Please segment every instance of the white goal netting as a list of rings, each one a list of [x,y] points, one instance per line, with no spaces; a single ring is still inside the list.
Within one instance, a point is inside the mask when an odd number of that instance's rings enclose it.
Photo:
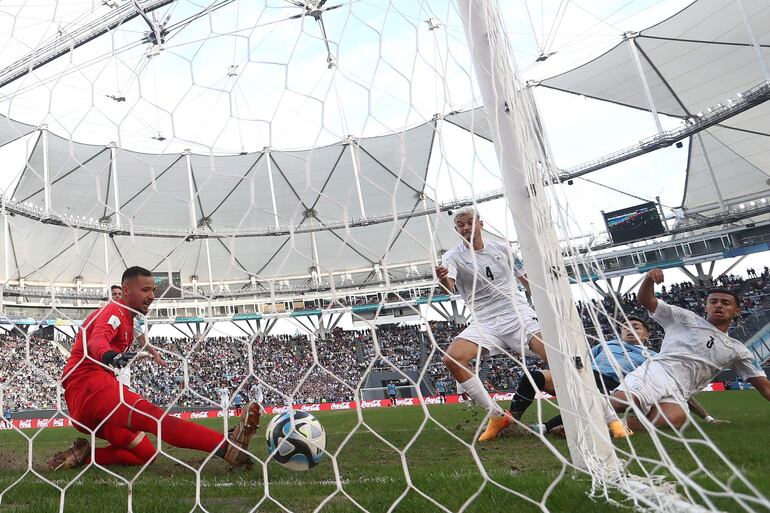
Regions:
[[[707,426],[691,411],[682,429],[652,426],[627,438],[611,439],[605,421],[606,392],[594,385],[593,357],[620,336],[630,317],[648,317],[629,289],[597,292],[586,282],[608,278],[589,248],[599,210],[617,207],[602,192],[562,184],[549,145],[547,125],[537,108],[529,64],[584,41],[587,48],[635,11],[620,5],[568,19],[565,5],[519,1],[400,1],[268,0],[264,2],[169,0],[22,2],[0,6],[0,131],[2,226],[0,341],[0,448],[0,510],[21,511],[498,511],[648,510],[657,511],[770,511],[767,481],[751,458],[752,440],[731,441],[730,426]],[[91,312],[114,303],[111,289],[131,265],[148,269],[155,279],[156,295],[147,315],[138,315],[132,334],[138,355],[119,375],[127,387],[171,416],[201,424],[225,437],[251,400],[260,403],[263,417],[247,451],[248,468],[229,470],[217,450],[180,449],[163,431],[148,438],[158,452],[142,459],[107,449],[135,450],[135,442],[109,446],[103,436],[110,417],[88,422],[67,403],[62,371]],[[516,397],[516,390],[550,369],[554,385],[535,394],[525,414],[496,440],[480,443],[488,413],[453,373],[449,345],[465,329],[495,317],[480,307],[485,292],[511,297],[509,316],[524,324],[520,306],[528,300],[536,312],[548,363],[519,341],[493,356],[480,351],[464,363],[503,409]],[[507,249],[499,268],[523,266],[526,280],[502,287],[471,252],[463,264],[475,276],[469,300],[441,286],[436,268],[450,249],[463,244],[453,216],[468,206],[479,212],[485,241]],[[276,462],[284,449],[267,447],[264,431],[271,419],[293,409],[312,413],[326,430],[324,457],[308,472],[291,472]],[[92,446],[72,469],[50,471],[45,462],[81,436]],[[665,299],[697,310],[706,286],[669,286]],[[605,177],[613,190],[627,188],[633,197],[654,198],[657,189]],[[715,417],[739,412],[710,397],[705,403]],[[652,322],[647,348],[657,350],[663,331]],[[750,283],[767,300],[770,276]],[[121,395],[130,417],[148,415]],[[745,409],[763,408],[752,391]],[[619,374],[623,363],[609,358]]]

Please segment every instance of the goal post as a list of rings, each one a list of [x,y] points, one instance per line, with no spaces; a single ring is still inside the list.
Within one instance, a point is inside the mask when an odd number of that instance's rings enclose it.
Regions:
[[[517,82],[514,59],[500,22],[504,18],[493,0],[457,0],[472,58],[474,72],[478,82],[503,179],[507,203],[513,217],[521,254],[527,265],[528,277],[533,284],[532,293],[563,418],[573,464],[579,468],[615,472],[618,465],[603,417],[599,392],[594,385],[587,343],[572,295],[543,185],[549,178],[547,172],[549,162],[534,125],[530,98]]]

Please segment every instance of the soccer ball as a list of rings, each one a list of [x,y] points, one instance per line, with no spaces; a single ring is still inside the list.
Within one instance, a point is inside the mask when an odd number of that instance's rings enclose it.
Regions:
[[[326,446],[326,433],[320,422],[310,413],[293,410],[273,417],[267,427],[266,434],[267,448],[273,459],[286,468],[295,471],[306,471],[318,464],[323,457],[323,452]]]

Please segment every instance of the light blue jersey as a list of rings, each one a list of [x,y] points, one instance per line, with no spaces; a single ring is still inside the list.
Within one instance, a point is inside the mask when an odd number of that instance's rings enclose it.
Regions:
[[[601,374],[613,378],[617,381],[622,381],[623,376],[630,373],[649,358],[657,353],[641,345],[628,344],[617,340],[611,340],[606,343],[606,349],[602,344],[598,344],[592,348],[593,364],[593,368]],[[617,365],[621,370],[623,375],[618,377],[613,364]]]
[[[395,395],[396,393],[396,385],[392,383],[391,383],[387,385],[387,391],[389,395]]]
[[[442,381],[438,381],[436,384],[437,391],[440,393],[444,393],[446,392],[446,388],[444,382]]]

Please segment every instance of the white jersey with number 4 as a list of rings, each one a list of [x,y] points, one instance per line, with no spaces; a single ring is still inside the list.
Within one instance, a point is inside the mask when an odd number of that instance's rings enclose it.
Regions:
[[[665,334],[660,352],[650,358],[666,371],[678,385],[685,399],[702,389],[717,375],[725,369],[731,368],[745,380],[750,378],[764,376],[764,372],[754,365],[752,354],[744,344],[717,329],[710,323],[693,312],[658,300],[655,312],[650,316],[664,328]]]
[[[513,302],[526,305],[526,299],[518,290],[516,278],[526,274],[523,264],[517,257],[511,257],[509,245],[500,242],[487,240],[482,249],[473,251],[464,243],[450,249],[442,256],[442,265],[448,269],[448,277],[455,280],[455,287],[465,303],[471,307],[479,321],[483,322],[494,319],[501,315],[511,315]]]

